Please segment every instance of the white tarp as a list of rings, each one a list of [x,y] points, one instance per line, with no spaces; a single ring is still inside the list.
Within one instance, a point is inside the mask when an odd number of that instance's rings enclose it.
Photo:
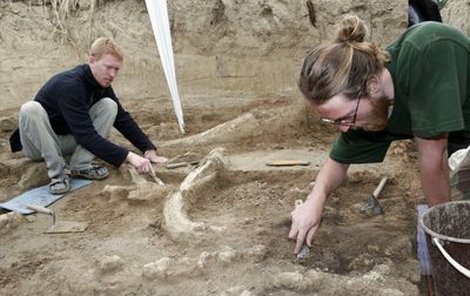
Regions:
[[[451,155],[448,160],[449,167],[450,171],[450,181],[452,188],[452,196],[458,198],[470,199],[470,146],[466,148],[458,150]]]
[[[183,113],[176,80],[173,51],[171,39],[171,35],[169,23],[167,4],[167,0],[146,0],[146,4],[154,34],[158,50],[172,99],[175,112],[181,133],[185,134],[184,127],[185,127]]]

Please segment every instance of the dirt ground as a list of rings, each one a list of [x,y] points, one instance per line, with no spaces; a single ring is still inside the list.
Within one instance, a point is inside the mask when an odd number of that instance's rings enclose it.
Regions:
[[[308,257],[299,260],[293,253],[294,242],[287,239],[294,202],[307,196],[337,131],[321,123],[303,101],[295,85],[299,64],[305,52],[315,43],[325,39],[335,22],[343,13],[354,12],[370,22],[375,40],[383,45],[406,28],[407,1],[331,0],[314,1],[314,12],[304,2],[213,0],[180,0],[168,1],[177,72],[186,124],[186,135],[179,131],[158,59],[144,1],[51,0],[47,1],[4,1],[0,3],[0,90],[0,202],[4,202],[25,191],[48,182],[44,164],[31,162],[18,153],[11,154],[7,138],[17,126],[18,107],[30,98],[50,75],[81,62],[90,40],[101,35],[111,35],[122,44],[127,57],[126,64],[115,85],[124,105],[171,163],[188,162],[185,166],[170,169],[163,165],[155,167],[157,175],[166,184],[158,185],[148,176],[138,176],[129,167],[111,168],[109,178],[71,192],[50,206],[60,221],[88,222],[88,228],[82,233],[44,234],[52,222],[50,216],[39,214],[23,216],[7,211],[0,211],[0,295],[218,295],[223,296],[288,295],[383,295],[387,296],[426,295],[426,287],[421,277],[416,254],[417,204],[422,203],[414,145],[410,140],[393,144],[384,163],[351,167],[348,180],[328,199],[320,229]],[[468,32],[468,3],[450,0],[443,12],[444,20],[460,26]],[[372,193],[383,177],[389,178],[379,198],[384,215],[368,216],[360,211],[362,204]],[[266,164],[272,160],[299,160],[309,162],[306,166],[273,167]],[[111,140],[133,149],[119,134],[113,132]]]
[[[416,180],[414,149],[407,141],[394,146],[385,163],[355,167],[350,172],[350,178],[328,201],[320,230],[309,257],[298,260],[293,253],[294,243],[287,239],[290,224],[289,216],[296,199],[304,199],[311,188],[320,165],[334,136],[334,130],[319,123],[299,97],[261,97],[248,100],[239,98],[210,98],[188,101],[185,105],[188,134],[180,135],[171,111],[170,103],[155,99],[137,102],[123,100],[125,104],[152,139],[158,139],[161,153],[170,158],[181,157],[177,160],[199,161],[199,164],[172,169],[156,167],[157,175],[165,182],[163,186],[154,184],[148,176],[133,177],[128,168],[111,169],[111,176],[68,194],[50,207],[58,214],[58,220],[88,222],[89,226],[84,233],[44,234],[51,224],[51,217],[44,215],[29,215],[25,218],[13,217],[3,225],[1,238],[0,294],[5,295],[312,295],[420,295],[420,275],[415,249],[416,209],[420,194],[412,180]],[[44,183],[44,166],[9,153],[6,138],[15,124],[16,110],[3,111],[0,159],[3,201],[28,188]],[[359,211],[361,204],[373,191],[383,176],[390,177],[379,199],[385,211],[384,215],[369,217]],[[265,162],[278,159],[296,159],[311,162],[308,166],[268,167]],[[182,196],[182,221],[178,221],[168,208],[178,191]],[[199,169],[211,162],[220,162],[185,189],[180,188]],[[115,141],[127,145],[118,135],[112,135]],[[218,128],[221,124],[226,135],[221,135]]]

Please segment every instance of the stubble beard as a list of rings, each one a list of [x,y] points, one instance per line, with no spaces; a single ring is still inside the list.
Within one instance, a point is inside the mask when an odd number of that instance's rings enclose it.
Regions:
[[[371,100],[372,109],[370,115],[365,121],[359,128],[367,131],[376,132],[385,130],[388,124],[388,121],[390,101],[385,97],[382,97]]]

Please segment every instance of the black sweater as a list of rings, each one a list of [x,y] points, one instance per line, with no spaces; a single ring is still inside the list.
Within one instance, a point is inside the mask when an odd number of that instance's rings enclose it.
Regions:
[[[112,87],[102,88],[94,78],[88,65],[84,64],[54,76],[40,89],[34,100],[41,104],[48,114],[51,125],[54,131],[60,135],[72,134],[77,142],[97,157],[117,167],[125,161],[128,150],[111,142],[97,133],[89,115],[89,110],[93,104],[105,97],[111,98],[117,103],[118,111],[114,126],[120,133],[142,152],[151,149],[155,149],[155,147],[127,111],[125,111],[114,93]],[[21,150],[22,146],[20,141],[19,130],[16,130],[10,139],[11,148],[13,152]]]

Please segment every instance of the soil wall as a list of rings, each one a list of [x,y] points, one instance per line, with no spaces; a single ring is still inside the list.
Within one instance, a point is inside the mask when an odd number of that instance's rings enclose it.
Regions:
[[[168,7],[179,89],[182,99],[203,96],[215,97],[232,94],[246,97],[295,92],[296,86],[295,82],[301,61],[308,49],[331,36],[336,22],[344,13],[355,13],[368,22],[371,28],[371,39],[385,45],[407,27],[407,1],[363,0],[319,0],[296,1],[274,0],[168,0]],[[0,66],[0,109],[17,107],[34,96],[39,87],[53,74],[85,61],[87,48],[94,39],[100,36],[112,36],[121,44],[126,55],[124,67],[114,86],[121,97],[134,99],[169,96],[145,2],[140,0],[109,1],[101,0],[23,0],[0,2],[0,54],[2,58]],[[444,22],[457,26],[468,35],[470,31],[470,1],[449,0],[441,12]]]
[[[344,13],[355,13],[369,22],[372,29],[372,39],[382,44],[391,40],[406,27],[407,13],[407,1],[363,0],[333,0],[303,1],[266,0],[260,1],[226,0],[168,0],[168,6],[178,83],[182,100],[189,97],[208,96],[214,97],[230,94],[241,95],[245,97],[274,94],[296,91],[295,81],[301,61],[308,49],[323,40],[329,38],[336,22]],[[53,74],[85,61],[87,48],[95,38],[105,35],[114,37],[123,48],[126,56],[124,66],[114,86],[120,96],[126,98],[169,97],[145,3],[139,0],[112,1],[96,0],[30,0],[26,1],[1,1],[0,6],[0,52],[2,59],[0,70],[0,109],[17,107],[34,96],[40,86]],[[308,8],[307,2],[312,3],[312,8]]]

